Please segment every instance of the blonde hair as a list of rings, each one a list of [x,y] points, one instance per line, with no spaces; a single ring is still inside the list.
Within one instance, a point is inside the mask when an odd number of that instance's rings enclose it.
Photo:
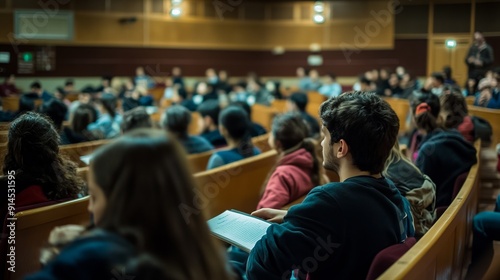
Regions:
[[[409,166],[413,167],[419,174],[423,174],[422,173],[419,168],[414,165],[401,151],[398,143],[397,140],[391,151],[385,163],[385,167],[383,171],[382,170],[382,175],[385,177],[390,178],[390,174],[389,176],[388,171],[389,166],[398,162],[402,160],[402,161],[406,162]]]

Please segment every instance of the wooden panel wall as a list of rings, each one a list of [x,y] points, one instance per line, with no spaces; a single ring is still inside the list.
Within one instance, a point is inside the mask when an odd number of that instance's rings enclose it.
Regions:
[[[341,1],[342,5],[339,9],[332,5],[332,19],[329,13],[329,4],[325,2],[325,16],[328,20],[323,24],[315,24],[312,20],[312,1],[284,1],[277,3],[261,2],[261,12],[255,12],[255,5],[250,5],[247,14],[245,1],[228,11],[218,14],[212,1],[184,0],[182,5],[184,13],[179,19],[169,17],[170,1],[164,1],[163,13],[156,12],[157,1],[149,0],[135,1],[129,0],[125,1],[117,0],[98,1],[72,0],[68,5],[75,13],[75,39],[64,43],[70,45],[121,46],[141,46],[199,48],[270,50],[277,46],[282,46],[289,50],[307,50],[312,43],[320,44],[323,49],[343,49],[346,44],[363,49],[389,49],[393,47],[394,31],[394,15],[388,1],[368,1],[359,7],[359,2]],[[12,15],[13,10],[3,9],[0,5],[0,19],[7,22]],[[0,26],[0,34],[12,33],[12,24]],[[337,17],[339,11],[357,10],[347,18]],[[135,22],[124,24],[119,21],[125,18],[135,18]],[[252,19],[251,12],[262,15],[264,19]],[[5,36],[0,36],[0,42],[9,42]],[[35,41],[41,44],[53,44],[48,41]],[[35,8],[39,5],[31,3],[28,7]],[[381,17],[374,16],[374,13],[383,13]],[[360,44],[359,36],[365,36]],[[18,3],[30,4],[24,0]]]
[[[253,71],[262,76],[295,76],[295,71],[298,66],[305,67],[307,63],[307,58],[311,53],[307,51],[288,51],[281,55],[275,55],[268,51],[232,50],[206,50],[171,48],[114,47],[68,46],[55,46],[56,62],[54,71],[48,72],[35,71],[33,75],[19,75],[28,76],[77,77],[107,75],[131,76],[135,73],[134,69],[138,66],[144,66],[151,75],[164,76],[174,66],[180,66],[186,76],[203,76],[206,69],[210,67],[227,70],[231,76],[245,76],[248,72]],[[426,74],[427,40],[423,39],[410,40],[406,39],[396,39],[393,50],[366,50],[350,53],[348,62],[343,51],[320,51],[325,63],[317,68],[322,75],[328,72],[333,72],[340,76],[356,76],[369,69],[387,67],[394,68],[399,65],[403,65],[413,73],[420,76]],[[17,72],[17,55],[10,44],[0,44],[0,51],[11,51],[11,64],[0,64],[0,72]],[[28,51],[36,53],[40,46],[23,44],[18,47],[21,52]],[[410,50],[413,55],[408,55]]]

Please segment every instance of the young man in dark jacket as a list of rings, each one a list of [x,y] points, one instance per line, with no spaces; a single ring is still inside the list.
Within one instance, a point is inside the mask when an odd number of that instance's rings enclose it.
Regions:
[[[340,95],[323,103],[320,110],[324,138],[321,144],[323,148],[324,168],[338,172],[341,182],[330,183],[313,189],[302,203],[291,208],[288,212],[264,208],[253,213],[257,216],[282,223],[272,225],[268,228],[267,233],[256,245],[251,252],[247,264],[246,272],[249,279],[290,279],[292,271],[298,269],[297,279],[365,279],[372,261],[376,254],[385,248],[403,241],[414,233],[413,225],[407,201],[390,181],[381,175],[386,160],[397,138],[399,123],[397,116],[387,103],[372,93],[354,92]]]

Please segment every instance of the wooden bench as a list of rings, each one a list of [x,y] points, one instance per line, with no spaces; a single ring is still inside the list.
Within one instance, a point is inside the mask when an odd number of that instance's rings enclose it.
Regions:
[[[426,234],[404,255],[377,279],[458,279],[462,279],[465,267],[468,265],[466,257],[467,251],[471,244],[472,220],[477,211],[478,197],[478,187],[480,162],[479,159],[481,147],[479,140],[474,145],[477,150],[478,163],[472,166],[465,182],[458,194],[447,209]]]
[[[8,130],[6,131],[1,131],[0,129],[0,143],[7,143],[8,141]]]
[[[322,103],[327,100],[327,97],[317,92],[308,92],[308,104],[306,108],[306,112],[317,119],[321,124],[321,119],[319,115],[319,109]]]
[[[466,104],[469,106],[473,106],[475,102],[475,96],[468,96],[464,99],[466,100]]]
[[[84,225],[88,225],[90,221],[90,215],[87,210],[89,197],[85,197],[79,199],[19,212],[14,216],[17,218],[16,225],[16,241],[15,245],[16,263],[15,273],[5,272],[5,279],[22,279],[29,274],[37,271],[41,268],[39,260],[40,254],[40,249],[46,245],[50,232],[56,227],[71,224]]]
[[[500,143],[500,110],[498,109],[492,109],[475,106],[468,106],[468,110],[470,115],[480,117],[485,119],[491,124],[493,132],[491,147],[495,147],[497,143]]]
[[[287,110],[287,100],[283,99],[275,99],[271,104],[271,106],[276,112],[281,113],[285,113]]]
[[[199,205],[194,205],[193,214],[200,210],[206,210],[209,219],[229,209],[234,209],[248,213],[255,210],[260,199],[260,194],[262,186],[270,171],[275,164],[277,159],[277,153],[273,150],[259,155],[217,168],[196,174],[195,177],[198,187],[197,192]]]
[[[270,131],[272,126],[272,124],[274,117],[279,113],[274,108],[265,106],[260,104],[254,104],[252,107],[252,121],[261,125],[267,130],[265,131]]]
[[[88,155],[95,151],[99,147],[110,142],[107,138],[103,140],[99,140],[86,142],[82,143],[65,145],[60,146],[60,154],[66,155],[70,160],[78,164],[79,167],[84,167],[87,165],[80,160],[80,156]]]
[[[20,97],[18,96],[11,96],[9,97],[4,97],[0,100],[2,100],[2,109],[5,111],[17,112],[19,109],[19,105]]]
[[[0,122],[0,131],[8,131],[10,127],[10,122]]]
[[[406,124],[406,120],[408,115],[410,111],[410,105],[408,100],[406,99],[394,98],[389,97],[385,97],[384,99],[391,107],[394,110],[398,117],[400,125],[399,131],[404,133],[407,129]]]

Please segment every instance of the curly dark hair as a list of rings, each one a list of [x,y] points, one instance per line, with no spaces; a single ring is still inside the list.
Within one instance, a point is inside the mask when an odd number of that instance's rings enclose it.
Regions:
[[[81,178],[77,176],[77,165],[59,154],[60,137],[48,118],[40,114],[31,112],[22,115],[11,123],[8,135],[7,153],[5,157],[3,169],[4,174],[11,170],[16,170],[16,177],[27,183],[41,186],[46,196],[51,200],[56,200],[70,198],[77,198],[80,193],[85,189],[85,183]]]

